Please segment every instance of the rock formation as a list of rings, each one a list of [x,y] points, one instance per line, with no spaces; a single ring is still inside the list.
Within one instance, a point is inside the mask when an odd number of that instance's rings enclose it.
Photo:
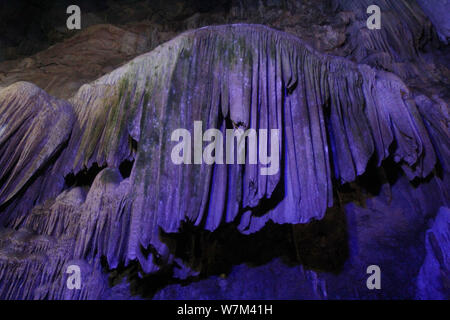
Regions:
[[[347,27],[353,39],[332,53],[344,55],[347,49],[353,51],[349,58],[323,53],[294,35],[260,25],[240,24],[206,27],[186,32],[93,81],[83,85],[66,101],[51,96],[31,83],[14,81],[35,76],[35,71],[5,79],[0,90],[0,298],[15,299],[25,298],[78,299],[114,298],[130,290],[128,281],[122,282],[123,274],[132,273],[139,285],[163,275],[170,268],[171,278],[188,279],[197,277],[213,266],[208,255],[229,254],[208,243],[217,237],[230,237],[230,243],[246,237],[265,235],[264,250],[271,251],[272,237],[288,228],[291,239],[284,244],[308,270],[299,269],[304,294],[293,296],[315,298],[376,298],[363,292],[365,272],[360,270],[369,260],[385,269],[389,293],[382,293],[378,298],[416,296],[422,298],[437,297],[437,293],[422,289],[430,282],[439,293],[445,292],[449,266],[445,262],[447,223],[439,216],[425,240],[421,240],[426,228],[426,220],[435,215],[438,208],[448,206],[449,135],[448,126],[448,69],[426,62],[418,50],[436,38],[427,17],[405,1],[381,3],[395,17],[386,19],[385,30],[373,33],[356,31],[363,2],[341,1],[335,5],[356,15]],[[193,132],[193,121],[202,121],[204,128],[280,129],[280,167],[278,174],[269,176],[259,175],[260,164],[175,165],[171,160],[171,133],[180,127]],[[66,289],[67,265],[80,265],[84,279],[82,290]],[[336,267],[328,271],[321,260],[320,249],[337,258]],[[399,257],[412,260],[402,275],[388,261]],[[64,98],[70,94],[63,79],[57,76],[58,85],[47,83],[52,92],[64,87]],[[350,288],[345,286],[352,272],[361,286]],[[423,276],[428,270],[441,270],[442,276]],[[78,62],[55,72],[73,72]],[[426,254],[416,287],[412,280],[418,273]],[[397,286],[398,278],[409,280],[406,286]],[[94,72],[76,79],[79,83],[93,76]],[[75,48],[86,46],[75,37]],[[182,237],[199,244],[189,247]],[[327,244],[333,238],[342,248]],[[172,297],[161,291],[156,297]],[[261,272],[270,273],[268,264]],[[279,260],[272,262],[281,270]]]
[[[432,227],[427,231],[426,238],[426,256],[425,261],[420,271],[418,278],[418,298],[423,299],[437,299],[448,300],[450,291],[450,261],[449,255],[450,251],[449,247],[450,239],[449,235],[450,213],[449,208],[441,208],[438,213]]]

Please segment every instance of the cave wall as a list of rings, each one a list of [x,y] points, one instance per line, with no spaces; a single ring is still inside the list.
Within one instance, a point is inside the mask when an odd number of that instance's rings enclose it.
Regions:
[[[371,33],[364,27],[366,1],[311,1],[234,2],[217,7],[167,2],[158,3],[178,10],[161,10],[141,25],[118,19],[125,26],[95,25],[31,57],[2,63],[3,76],[0,80],[0,224],[0,297],[9,299],[179,298],[274,298],[355,299],[442,298],[446,296],[448,273],[445,213],[435,219],[440,207],[448,207],[448,98],[448,69],[439,53],[446,48],[441,32],[416,3],[379,1],[387,14],[383,30]],[[177,128],[189,128],[200,118],[206,127],[272,128],[281,130],[280,170],[275,176],[260,176],[258,165],[175,166],[170,161],[170,133]],[[383,271],[383,290],[371,292],[365,287],[366,266],[378,263]],[[86,277],[82,290],[68,290],[65,285],[67,265],[79,264]],[[209,27],[186,32],[157,47],[184,29],[223,22],[260,22],[286,31],[278,31],[264,26],[243,24]],[[77,51],[89,54],[88,62],[81,53],[76,60],[65,56]],[[120,64],[145,51],[150,51],[113,70]],[[246,278],[252,291],[238,285]],[[55,97],[23,80],[35,82]],[[150,38],[147,30],[158,30]]]

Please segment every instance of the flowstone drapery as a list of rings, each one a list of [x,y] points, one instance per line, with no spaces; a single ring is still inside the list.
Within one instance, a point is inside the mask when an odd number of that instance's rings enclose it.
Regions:
[[[55,99],[31,84],[19,83],[0,90],[0,220],[6,229],[1,232],[9,235],[13,229],[27,230],[27,239],[4,237],[0,249],[0,296],[6,298],[52,297],[57,298],[86,298],[88,294],[100,296],[107,286],[102,276],[92,278],[81,293],[71,293],[64,288],[64,266],[71,261],[82,261],[93,274],[100,270],[103,256],[111,269],[137,260],[144,273],[156,272],[162,265],[174,263],[174,254],[161,239],[161,232],[176,233],[185,221],[213,232],[223,223],[234,222],[243,234],[258,232],[267,222],[298,224],[322,219],[327,209],[332,206],[336,185],[354,181],[365,172],[370,159],[379,165],[390,156],[400,165],[410,180],[428,178],[438,165],[447,176],[449,145],[446,108],[439,102],[413,92],[396,75],[315,51],[296,37],[263,26],[242,24],[203,28],[185,33],[81,88],[69,102]],[[281,133],[279,155],[281,165],[278,173],[271,176],[260,175],[260,165],[174,165],[170,156],[174,143],[169,140],[174,129],[186,128],[192,132],[194,121],[202,121],[204,128],[279,129]],[[91,185],[68,185],[67,178],[95,165],[99,171]],[[129,176],[119,170],[126,161],[134,162]],[[27,255],[46,254],[49,259],[31,258]],[[47,274],[39,278],[33,277],[33,272]],[[179,261],[180,268],[190,269]]]

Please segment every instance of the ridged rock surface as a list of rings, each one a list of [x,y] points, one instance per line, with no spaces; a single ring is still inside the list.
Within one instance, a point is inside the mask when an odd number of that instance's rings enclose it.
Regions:
[[[31,84],[19,83],[0,90],[1,161],[0,220],[6,229],[0,243],[0,298],[94,298],[102,296],[107,286],[103,275],[95,276],[105,263],[112,269],[137,263],[143,274],[156,272],[166,265],[178,264],[183,278],[196,272],[179,260],[162,238],[162,233],[177,233],[185,222],[212,232],[225,223],[235,223],[240,233],[253,234],[272,221],[279,224],[304,224],[323,219],[328,208],[333,207],[337,186],[353,182],[366,173],[370,161],[377,167],[388,157],[399,165],[408,179],[413,182],[431,179],[440,193],[439,202],[448,201],[448,106],[444,101],[413,92],[398,76],[338,57],[320,53],[294,36],[262,26],[245,24],[203,28],[185,33],[93,82],[82,86],[69,103],[52,98]],[[193,121],[202,121],[204,128],[280,129],[280,165],[279,173],[271,176],[259,175],[260,165],[174,165],[170,156],[175,143],[170,141],[171,131],[183,127],[193,133]],[[66,292],[64,269],[72,261],[82,261],[84,273],[93,277],[82,291]],[[67,179],[71,174],[76,176],[95,165],[99,172],[91,184],[69,185]],[[126,161],[134,162],[129,176],[119,169]]]
[[[426,238],[426,255],[424,263],[420,271],[417,281],[418,291],[416,296],[420,299],[439,299],[446,300],[450,299],[450,209],[446,207],[441,207],[431,228],[427,231]]]
[[[0,90],[0,179],[1,183],[0,192],[0,206],[4,206],[16,196],[42,172],[51,161],[59,155],[69,138],[75,118],[72,106],[67,102],[52,97],[34,85],[22,81]]]

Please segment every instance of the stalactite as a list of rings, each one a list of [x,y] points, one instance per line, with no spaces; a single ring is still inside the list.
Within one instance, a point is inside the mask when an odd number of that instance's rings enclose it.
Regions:
[[[40,297],[66,298],[60,275],[64,265],[73,260],[83,260],[90,273],[98,272],[100,258],[105,257],[112,268],[137,259],[145,273],[156,272],[162,263],[172,263],[175,258],[160,237],[160,231],[177,233],[183,220],[213,231],[223,222],[236,222],[240,231],[246,234],[258,231],[270,220],[279,223],[307,223],[314,219],[322,219],[328,207],[333,205],[333,183],[351,182],[364,173],[370,159],[374,157],[378,166],[389,156],[401,165],[409,179],[426,178],[437,166],[436,148],[443,159],[443,168],[447,171],[448,135],[443,126],[436,125],[435,114],[423,115],[429,98],[414,98],[414,94],[396,75],[315,51],[296,37],[259,25],[230,25],[204,28],[185,33],[80,89],[69,103],[57,101],[28,84],[13,85],[0,91],[0,108],[2,115],[23,109],[23,120],[12,123],[18,128],[0,136],[0,148],[11,150],[19,143],[23,145],[16,167],[8,164],[8,158],[0,156],[2,162],[0,198],[8,214],[7,226],[28,228],[42,235],[54,237],[63,245],[52,265],[43,269],[43,260],[26,260],[13,267],[8,256],[0,266],[0,283],[11,283],[0,296],[11,297],[32,297],[34,288]],[[244,129],[280,129],[280,170],[274,175],[260,175],[260,164],[228,165],[175,165],[171,160],[171,133],[180,127],[193,132],[194,121],[202,121],[203,127],[223,130],[230,125]],[[32,179],[46,163],[50,165],[43,174],[43,182],[51,175],[61,181],[70,173],[75,174],[94,165],[107,168],[98,173],[87,194],[79,186],[66,191],[60,182],[43,184],[39,190]],[[22,209],[18,220],[6,202],[14,196],[38,199],[39,205],[26,217]],[[30,268],[46,275],[42,280],[28,279],[22,292],[19,287],[23,283],[12,280],[22,273],[31,278]],[[122,162],[135,160],[129,178],[123,179],[119,171]],[[35,128],[29,117],[39,120],[32,135],[24,129]],[[76,298],[87,298],[90,293],[84,289]],[[18,195],[18,189],[27,187],[27,182],[33,186]],[[267,201],[274,203],[264,211],[260,210]],[[51,157],[66,143],[56,160]],[[314,280],[316,286],[327,295],[320,282]],[[100,294],[104,284],[98,284],[96,294]],[[41,251],[46,249],[36,245],[32,250]]]

